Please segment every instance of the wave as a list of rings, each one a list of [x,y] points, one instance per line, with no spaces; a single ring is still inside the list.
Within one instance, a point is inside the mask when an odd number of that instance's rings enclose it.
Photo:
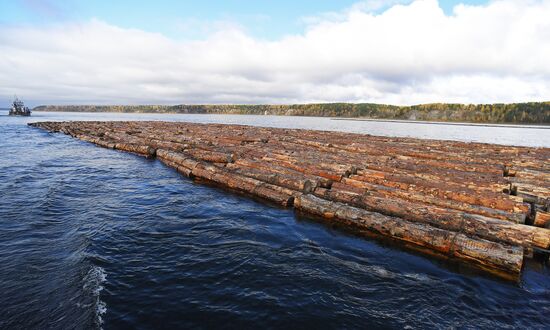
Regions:
[[[106,281],[107,274],[103,268],[98,266],[92,266],[84,278],[84,282],[83,287],[84,292],[90,295],[93,301],[95,316],[95,322],[100,329],[103,324],[103,316],[107,311],[107,306],[105,302],[101,301],[100,296],[101,291],[105,288],[103,285]]]

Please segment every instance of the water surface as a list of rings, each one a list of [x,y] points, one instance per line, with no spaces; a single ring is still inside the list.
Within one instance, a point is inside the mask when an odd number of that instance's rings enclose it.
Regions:
[[[59,120],[157,120],[170,121],[184,121],[204,123],[216,123],[237,124],[286,128],[313,129],[377,135],[434,139],[438,139],[501,144],[510,145],[540,147],[550,147],[550,126],[495,125],[488,127],[469,124],[461,125],[454,123],[448,124],[423,122],[381,121],[365,121],[353,119],[318,117],[277,116],[238,115],[167,114],[104,113],[75,113],[53,112],[34,112],[32,121]]]
[[[292,210],[279,208],[213,187],[195,184],[159,162],[124,153],[97,147],[61,134],[53,134],[26,126],[29,121],[56,120],[105,120],[164,119],[326,129],[343,129],[356,132],[440,138],[537,145],[548,143],[547,131],[512,128],[451,128],[407,126],[400,123],[345,123],[324,118],[233,116],[37,113],[29,118],[0,117],[0,328],[70,329],[171,328],[265,327],[312,328],[548,328],[550,311],[550,270],[545,263],[528,263],[520,283],[509,283],[379,242],[355,237],[306,218],[298,217]]]

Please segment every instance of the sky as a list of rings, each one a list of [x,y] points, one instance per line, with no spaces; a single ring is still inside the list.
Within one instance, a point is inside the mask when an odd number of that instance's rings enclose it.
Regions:
[[[445,102],[474,103],[550,101],[550,0],[358,0],[248,1],[243,0],[195,1],[160,0],[153,1],[0,0],[0,107],[4,107],[16,93],[31,105],[46,104],[152,104],[261,103],[364,102],[402,104]]]

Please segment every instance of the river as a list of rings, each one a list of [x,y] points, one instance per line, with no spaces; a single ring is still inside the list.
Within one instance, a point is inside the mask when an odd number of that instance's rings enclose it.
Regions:
[[[52,134],[26,126],[27,122],[51,120],[174,120],[333,130],[381,135],[446,139],[550,147],[550,129],[518,127],[489,127],[333,120],[329,118],[211,115],[53,113],[37,112],[30,118],[11,117],[0,111],[0,329],[179,328],[452,328],[548,328],[550,311],[550,269],[546,263],[528,262],[519,283],[506,282],[462,267],[456,264],[425,257],[390,244],[356,237],[295,214],[293,210],[280,208],[214,187],[194,183],[157,161],[94,146],[61,134]]]

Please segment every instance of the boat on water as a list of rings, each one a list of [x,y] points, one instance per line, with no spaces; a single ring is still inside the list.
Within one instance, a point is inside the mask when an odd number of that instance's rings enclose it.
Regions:
[[[23,104],[25,103],[18,98],[16,96],[9,111],[9,115],[12,116],[30,116],[31,114],[31,110]]]

